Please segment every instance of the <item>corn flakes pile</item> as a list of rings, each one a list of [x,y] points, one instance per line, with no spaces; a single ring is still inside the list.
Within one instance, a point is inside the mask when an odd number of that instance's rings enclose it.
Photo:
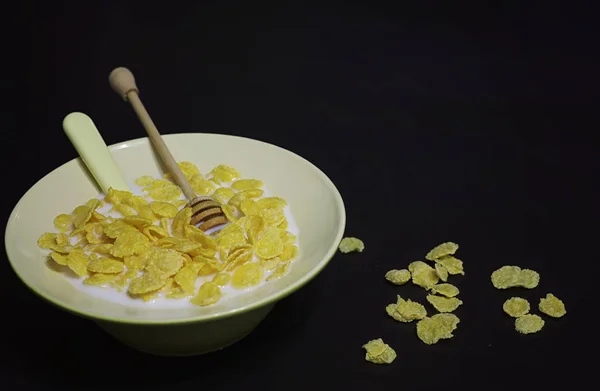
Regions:
[[[535,271],[528,269],[521,269],[520,267],[511,265],[505,265],[494,271],[491,275],[491,280],[492,284],[496,289],[503,290],[514,288],[534,289],[539,285],[540,275]],[[515,318],[515,330],[522,334],[530,334],[540,332],[546,323],[539,315],[529,313],[531,308],[530,304],[526,299],[518,297],[512,297],[503,304],[503,311],[510,316]],[[541,298],[538,305],[538,309],[541,313],[554,318],[560,318],[566,314],[566,308],[563,302],[551,293],[548,293],[545,298]]]
[[[59,214],[53,222],[57,232],[44,233],[38,240],[39,248],[51,250],[49,260],[67,269],[83,280],[83,284],[110,287],[125,291],[131,297],[146,301],[162,296],[173,299],[188,298],[194,305],[205,306],[216,303],[222,296],[221,288],[228,285],[239,290],[258,285],[263,281],[266,273],[271,273],[265,280],[273,280],[286,274],[291,262],[299,255],[295,235],[287,230],[288,224],[284,211],[288,203],[280,197],[264,197],[263,181],[255,179],[241,179],[237,169],[224,165],[217,166],[205,177],[193,163],[181,162],[179,166],[198,196],[210,196],[219,201],[230,222],[213,236],[190,224],[192,213],[180,189],[167,174],[161,179],[144,176],[136,180],[136,184],[142,187],[146,197],[128,192],[110,189],[103,199],[92,199],[76,208],[71,214]],[[110,210],[101,214],[102,208]]]

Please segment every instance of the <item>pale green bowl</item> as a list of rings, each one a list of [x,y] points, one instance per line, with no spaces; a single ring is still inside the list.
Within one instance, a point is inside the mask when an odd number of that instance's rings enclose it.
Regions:
[[[164,136],[165,141],[177,160],[194,162],[204,173],[220,163],[236,167],[244,177],[262,179],[273,194],[286,198],[299,228],[299,255],[284,277],[270,282],[247,294],[220,301],[209,307],[165,309],[146,308],[120,304],[82,293],[60,273],[49,268],[45,261],[44,252],[37,247],[37,239],[44,232],[53,231],[53,219],[58,214],[72,211],[76,206],[100,194],[96,184],[88,175],[79,159],[72,160],[51,172],[39,181],[23,196],[15,207],[8,221],[5,237],[5,247],[12,267],[23,282],[37,294],[61,308],[91,319],[121,342],[141,351],[159,355],[179,356],[201,354],[221,349],[238,341],[251,332],[271,310],[275,303],[303,286],[318,274],[335,254],[345,228],[345,211],[343,201],[336,187],[324,173],[305,159],[285,149],[266,143],[246,138],[211,134],[174,134]],[[160,176],[163,172],[146,137],[113,145],[110,149],[126,180],[130,182],[143,175]]]

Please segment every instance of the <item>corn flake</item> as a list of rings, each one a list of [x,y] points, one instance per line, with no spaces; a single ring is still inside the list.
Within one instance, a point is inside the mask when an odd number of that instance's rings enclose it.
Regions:
[[[397,297],[397,303],[393,304],[386,305],[386,313],[393,318],[398,321],[403,322],[410,322],[414,320],[419,320],[424,318],[427,316],[427,312],[424,306],[417,302],[411,301],[410,299],[406,300],[402,299],[398,294]]]
[[[503,307],[504,312],[510,316],[517,318],[525,315],[529,313],[530,309],[530,305],[527,300],[519,297],[512,297],[504,302]]]
[[[67,214],[59,214],[54,220],[54,224],[55,228],[62,232],[66,232],[71,230],[73,227],[73,219],[71,215]]]
[[[436,259],[435,262],[438,263],[444,267],[450,275],[459,275],[457,274],[463,275],[465,274],[464,269],[463,262],[459,259],[451,255],[447,255]]]
[[[431,289],[432,294],[439,294],[446,297],[454,297],[458,295],[459,293],[459,289],[455,286],[451,284],[447,283],[441,283],[443,284],[438,284],[434,285]]]
[[[548,293],[545,298],[541,298],[538,307],[541,312],[549,316],[556,318],[560,318],[566,314],[566,309],[564,303],[554,295],[550,293]]]
[[[214,282],[206,281],[200,287],[196,296],[190,300],[192,304],[200,306],[207,306],[216,303],[220,299],[221,295],[221,291],[218,285],[217,286]]]
[[[213,277],[212,282],[219,286],[226,286],[231,280],[231,275],[227,273],[218,273]]]
[[[439,263],[435,263],[435,269],[437,274],[441,281],[446,282],[447,282],[449,275],[448,271],[444,266]]]
[[[409,264],[408,269],[411,273],[412,279],[413,284],[420,286],[426,289],[429,289],[433,286],[439,282],[439,278],[434,268],[422,261],[416,261]]]
[[[266,280],[269,281],[280,278],[281,277],[286,274],[289,268],[290,264],[291,263],[279,263],[273,272]]]
[[[452,312],[458,308],[458,307],[464,303],[459,299],[455,297],[445,297],[433,295],[429,294],[426,298],[429,303],[438,311],[442,313],[447,313]]]
[[[88,285],[100,286],[108,284],[116,280],[119,276],[115,274],[107,274],[97,273],[90,276],[83,280],[83,284]]]
[[[372,340],[362,346],[366,351],[365,360],[377,364],[389,364],[393,362],[397,356],[396,352],[388,345],[384,343],[382,339],[378,338],[379,339]]]
[[[142,295],[159,290],[167,284],[169,275],[162,273],[158,270],[154,269],[155,270],[150,270],[138,277],[133,278],[130,283],[128,289],[128,293],[132,295]]]
[[[408,282],[411,278],[411,274],[409,270],[405,269],[392,269],[385,274],[385,278],[389,281],[396,285],[403,285]]]
[[[362,252],[364,249],[364,244],[360,239],[353,237],[346,237],[341,240],[341,241],[339,245],[339,249],[342,253],[357,252]]]
[[[494,287],[498,289],[507,289],[515,287],[521,287],[529,289],[535,288],[539,283],[539,274],[533,270],[525,269],[515,266],[506,265],[493,272],[491,276],[491,280]]]
[[[119,235],[116,239],[111,250],[111,255],[117,258],[122,258],[126,256],[137,255],[146,251],[150,245],[150,240],[139,231],[135,230],[136,231],[128,231]]]
[[[254,179],[241,179],[233,182],[231,186],[234,190],[243,191],[241,190],[254,189],[258,189],[262,187],[263,187],[264,183],[262,181]]]
[[[182,289],[186,294],[193,295],[195,292],[195,283],[198,276],[199,271],[203,265],[199,263],[192,263],[181,268],[176,274],[174,280]]]
[[[282,254],[284,248],[280,233],[277,228],[268,228],[262,235],[256,244],[256,248],[255,253],[258,257],[266,259],[271,258],[278,256]]]
[[[439,245],[428,252],[428,254],[424,257],[428,260],[433,261],[445,256],[450,255],[454,255],[459,247],[456,243],[451,242],[447,242]]]
[[[264,274],[264,268],[260,264],[256,263],[247,263],[236,268],[232,276],[231,283],[232,287],[238,289],[242,289],[259,284],[263,278]]]
[[[218,185],[222,182],[230,182],[240,177],[240,175],[238,171],[232,167],[225,165],[218,165],[209,173],[212,177],[211,179],[215,181]]]
[[[522,316],[515,319],[515,328],[519,333],[524,334],[529,334],[539,332],[543,327],[545,323],[543,319],[539,316],[534,314],[527,314]]]
[[[150,204],[150,209],[156,216],[170,218],[174,218],[178,211],[177,207],[169,202],[155,201]]]
[[[87,266],[88,271],[95,273],[110,274],[118,274],[124,271],[124,263],[114,259],[103,257],[105,258],[100,258],[90,261]]]
[[[175,275],[183,266],[183,257],[177,251],[170,249],[154,249],[148,259],[144,269],[148,272],[153,272],[164,275],[168,277]]]
[[[445,314],[443,313],[434,315],[431,317],[427,317],[419,321],[416,326],[417,334],[420,340],[429,345],[435,344],[442,339],[448,339],[453,337],[453,332],[461,320],[453,314]]]
[[[87,268],[89,260],[88,256],[82,251],[71,251],[67,256],[67,266],[79,277],[88,276]]]
[[[143,176],[135,180],[135,184],[136,184],[143,187],[150,185],[154,182],[154,178],[150,176]]]
[[[49,256],[52,260],[58,264],[63,266],[67,266],[67,259],[68,255],[63,254],[56,252],[52,252]]]

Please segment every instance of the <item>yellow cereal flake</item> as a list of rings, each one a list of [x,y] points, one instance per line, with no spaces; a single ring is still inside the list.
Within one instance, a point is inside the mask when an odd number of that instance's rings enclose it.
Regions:
[[[366,351],[365,360],[377,364],[389,364],[393,362],[397,356],[396,352],[388,345],[384,343],[382,339],[378,338],[379,339],[372,340],[362,346]]]
[[[56,229],[62,232],[66,232],[71,230],[73,227],[73,219],[71,215],[67,214],[59,214],[54,220],[54,225]]]
[[[258,257],[267,259],[272,258],[278,256],[282,254],[284,248],[280,233],[278,229],[273,227],[267,229],[256,243],[256,248],[255,253]]]
[[[441,283],[443,284],[438,284],[434,285],[431,289],[432,294],[438,294],[447,297],[454,297],[458,295],[459,293],[459,289],[455,286],[451,284],[447,283]]]
[[[241,179],[233,182],[231,186],[234,190],[240,191],[250,189],[257,189],[262,188],[264,184],[262,181],[254,179]]]
[[[293,244],[288,243],[284,245],[282,253],[280,256],[280,260],[283,262],[287,262],[294,259],[298,256],[298,251],[299,253],[298,247]]]
[[[357,252],[362,252],[364,249],[364,244],[360,239],[353,237],[346,237],[341,240],[341,241],[339,245],[339,249],[342,253]]]
[[[463,262],[459,259],[451,255],[447,255],[436,259],[435,262],[443,266],[447,270],[448,274],[453,275],[465,275],[464,269]]]
[[[448,271],[444,266],[439,263],[436,262],[435,265],[435,269],[437,274],[441,281],[446,282],[447,282],[449,275]]]
[[[426,289],[429,289],[433,286],[439,282],[439,278],[434,268],[422,261],[415,261],[409,264],[408,269],[411,274],[413,284],[420,286]]]
[[[426,298],[429,303],[438,311],[442,313],[447,313],[452,312],[458,308],[458,307],[464,303],[459,299],[455,297],[446,297],[433,295],[429,294]]]
[[[197,263],[192,263],[182,267],[176,274],[174,280],[182,289],[186,294],[193,295],[195,292],[195,283],[198,276],[198,271],[202,268],[203,264]]]
[[[212,280],[212,282],[219,286],[226,286],[231,280],[231,275],[223,272],[224,273],[219,273],[214,276]]]
[[[538,307],[541,312],[549,316],[556,318],[560,318],[566,314],[566,309],[564,303],[554,295],[550,293],[548,293],[545,298],[541,298]]]
[[[238,215],[237,210],[234,206],[227,204],[223,204],[220,206],[228,220],[232,222],[236,222],[238,219]]]
[[[250,243],[253,244],[257,243],[259,237],[264,231],[266,227],[265,221],[261,216],[255,215],[247,215],[246,219],[244,222],[244,229]]]
[[[183,256],[178,252],[171,249],[154,249],[147,261],[145,268],[146,272],[155,272],[170,277],[176,274],[183,266]]]
[[[264,192],[262,189],[248,189],[235,194],[232,198],[229,199],[228,204],[232,205],[238,208],[241,208],[241,203],[245,200],[261,197]]]
[[[524,334],[528,334],[535,333],[541,330],[545,323],[543,319],[539,316],[534,314],[527,314],[522,316],[515,319],[515,328],[519,333]]]
[[[397,297],[397,303],[393,304],[386,305],[386,313],[393,318],[398,321],[403,322],[410,322],[414,320],[419,320],[424,318],[427,316],[427,312],[424,306],[417,302],[411,301],[410,299],[406,300],[402,299],[398,294]]]
[[[88,275],[87,268],[89,260],[88,256],[82,251],[73,251],[68,254],[67,259],[67,266],[79,277],[83,277]]]
[[[135,184],[136,184],[139,186],[144,187],[150,185],[154,182],[154,178],[150,176],[143,176],[135,180]]]
[[[171,203],[167,202],[159,201],[155,201],[150,204],[151,210],[156,216],[170,218],[174,218],[178,211],[177,207]]]
[[[190,185],[196,194],[200,196],[206,196],[214,192],[217,187],[214,183],[206,179],[200,175],[196,175],[189,180]]]
[[[83,280],[83,284],[87,285],[91,285],[98,286],[106,285],[116,280],[119,276],[116,274],[107,274],[97,273],[90,276]]]
[[[491,276],[491,280],[494,287],[498,289],[507,289],[515,287],[521,287],[529,289],[535,288],[539,283],[540,278],[538,273],[532,270],[526,269],[522,269],[517,266],[506,265],[493,272]]]
[[[284,212],[282,208],[266,208],[260,210],[260,214],[263,218],[267,226],[273,226],[277,227],[285,220],[285,216]]]
[[[63,266],[67,266],[67,259],[68,255],[57,253],[59,252],[52,252],[49,256],[52,260],[58,264]]]
[[[504,312],[510,316],[517,318],[525,315],[529,313],[530,309],[530,305],[527,300],[519,297],[512,297],[504,302],[503,307]]]
[[[201,286],[196,296],[191,299],[191,303],[200,306],[207,306],[216,303],[220,299],[221,295],[221,291],[218,285],[217,286],[214,282],[206,281]]]
[[[236,268],[232,276],[231,283],[232,287],[238,289],[242,289],[259,284],[263,278],[264,274],[264,268],[260,264],[256,263],[247,263]]]
[[[216,199],[218,201],[223,204],[226,204],[229,200],[235,193],[233,189],[225,187],[219,187],[213,192],[212,197]]]
[[[156,291],[160,289],[166,285],[168,280],[168,275],[161,273],[157,270],[152,270],[146,272],[140,276],[132,279],[129,285],[128,289],[128,293],[132,295],[141,295]]]
[[[279,257],[274,257],[276,258],[266,259],[259,259],[259,263],[263,266],[265,270],[269,271],[273,270],[278,266],[281,261]]]
[[[110,252],[114,244],[110,243],[104,243],[92,247],[91,250],[95,253],[105,255],[110,255]]]
[[[95,273],[110,274],[118,274],[124,271],[124,263],[117,260],[105,257],[104,258],[100,258],[90,261],[87,266],[88,271]]]
[[[123,258],[124,264],[127,268],[129,270],[141,271],[145,268],[148,260],[153,252],[149,250],[140,254],[136,255],[127,256]]]
[[[264,197],[262,198],[261,198],[256,201],[260,207],[261,209],[272,208],[283,208],[287,206],[287,202],[282,198],[278,197]]]
[[[180,238],[184,238],[186,233],[186,227],[190,226],[191,219],[192,215],[192,209],[189,207],[185,207],[177,212],[177,213],[173,219],[171,226],[171,230],[173,237]]]
[[[234,168],[223,164],[215,167],[209,174],[212,180],[214,180],[217,184],[221,184],[223,182],[230,182],[240,177],[239,172]]]
[[[428,260],[433,261],[445,256],[450,255],[454,255],[459,247],[456,243],[451,242],[447,242],[439,245],[429,251],[425,257]]]
[[[126,256],[141,254],[147,250],[150,245],[150,240],[140,232],[136,230],[137,231],[130,231],[120,234],[116,239],[111,250],[111,255],[117,258],[122,258]]]
[[[405,269],[393,269],[388,271],[385,275],[385,279],[396,285],[402,285],[406,283],[411,280],[411,274],[409,270]]]
[[[281,277],[286,274],[289,268],[290,264],[291,263],[279,263],[273,272],[266,280],[269,281],[280,278]]]
[[[416,328],[418,338],[426,344],[430,345],[435,344],[442,339],[448,339],[453,337],[453,333],[460,321],[454,314],[447,314],[444,313],[438,314],[423,319],[418,322]]]

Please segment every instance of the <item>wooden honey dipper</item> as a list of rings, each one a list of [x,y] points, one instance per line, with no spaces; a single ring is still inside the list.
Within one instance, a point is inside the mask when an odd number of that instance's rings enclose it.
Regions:
[[[203,231],[228,223],[228,219],[222,209],[221,204],[210,197],[203,196],[197,197],[193,189],[173,157],[150,116],[146,110],[139,97],[139,91],[136,85],[134,76],[127,68],[119,67],[111,72],[109,76],[109,82],[113,90],[119,94],[122,98],[130,103],[147,133],[149,138],[160,158],[167,170],[181,189],[185,196],[189,201],[186,206],[192,208],[192,215],[191,224],[196,225]]]

